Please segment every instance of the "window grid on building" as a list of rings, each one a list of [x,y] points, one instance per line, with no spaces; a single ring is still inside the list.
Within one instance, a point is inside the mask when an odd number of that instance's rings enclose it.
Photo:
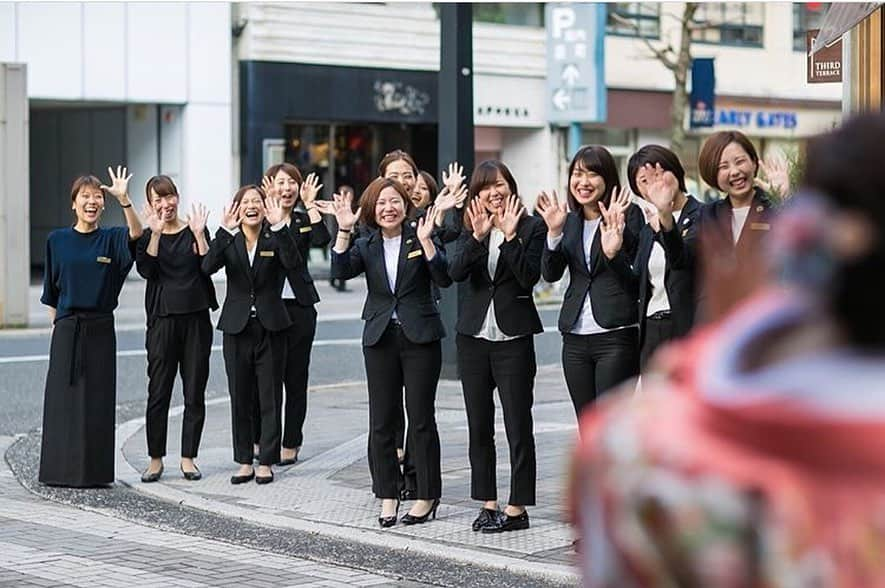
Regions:
[[[656,39],[660,37],[660,3],[644,3],[636,2],[634,3],[610,3],[606,5],[607,14],[606,34],[647,38]]]
[[[695,24],[705,26],[699,26],[692,33],[692,40],[696,42],[746,47],[763,47],[763,38],[765,7],[763,3],[730,3],[705,3],[700,5],[694,17]]]
[[[806,31],[814,29],[819,29],[826,13],[831,3],[793,3],[793,50],[798,51],[804,51],[806,47]]]

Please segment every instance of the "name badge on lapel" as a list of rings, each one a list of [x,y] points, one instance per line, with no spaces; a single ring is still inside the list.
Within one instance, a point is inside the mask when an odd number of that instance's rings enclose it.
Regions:
[[[260,257],[274,257],[274,251],[270,250],[266,250],[268,251],[260,251],[259,254]]]
[[[313,230],[311,226],[303,226],[305,227],[301,227],[299,231],[301,233],[307,233]]]
[[[423,254],[423,250],[418,249],[420,250],[415,250],[408,253],[407,258],[408,259],[410,259],[421,256]]]
[[[99,263],[106,264],[110,264],[112,260],[108,257],[102,256],[98,256],[96,261]]]
[[[770,225],[769,223],[765,223],[753,222],[755,223],[751,223],[751,230],[762,230],[766,231],[770,230]]]

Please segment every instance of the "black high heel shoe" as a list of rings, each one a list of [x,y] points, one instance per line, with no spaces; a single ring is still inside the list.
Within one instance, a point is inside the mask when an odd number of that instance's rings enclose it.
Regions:
[[[440,503],[440,499],[433,499],[433,502],[429,511],[423,515],[417,516],[407,513],[402,517],[400,522],[405,525],[424,524],[431,518],[435,519],[438,507]]]
[[[401,503],[399,499],[397,499],[396,507],[394,515],[390,516],[379,516],[378,520],[380,527],[385,528],[391,527],[395,525],[397,521],[399,508]]]

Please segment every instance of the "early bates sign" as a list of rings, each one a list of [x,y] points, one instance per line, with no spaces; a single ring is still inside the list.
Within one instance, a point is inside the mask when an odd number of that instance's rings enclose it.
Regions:
[[[842,40],[835,41],[831,45],[821,48],[812,55],[811,52],[820,30],[809,30],[806,34],[806,49],[807,83],[837,83],[842,81]]]

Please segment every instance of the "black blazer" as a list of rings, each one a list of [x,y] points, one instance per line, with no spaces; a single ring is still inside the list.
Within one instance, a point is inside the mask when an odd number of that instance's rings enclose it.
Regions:
[[[732,255],[736,262],[740,263],[748,259],[753,260],[749,256],[758,251],[770,229],[776,211],[771,200],[763,190],[756,188],[747,218],[737,242],[733,241],[732,224],[733,217],[731,200],[727,197],[707,204],[702,207],[699,218],[700,228],[706,239],[704,246],[713,246],[715,255]]]
[[[442,287],[448,286],[451,282],[447,272],[448,265],[443,245],[435,239],[436,254],[432,260],[426,260],[416,234],[416,220],[404,222],[394,291],[390,290],[385,263],[383,240],[379,229],[370,230],[368,236],[361,236],[354,240],[346,252],[338,253],[332,250],[331,274],[333,278],[350,279],[365,272],[368,291],[362,314],[365,323],[362,340],[364,346],[374,346],[383,335],[395,310],[405,335],[412,342],[422,344],[440,340],[446,335],[438,308],[433,298],[431,284],[435,283]]]
[[[517,227],[516,238],[502,243],[499,249],[499,257],[494,277],[488,273],[489,236],[481,242],[476,241],[471,231],[465,229],[457,241],[448,272],[454,281],[465,282],[466,295],[459,296],[459,315],[456,328],[457,332],[469,336],[475,336],[482,328],[490,303],[494,299],[495,317],[498,326],[503,333],[510,336],[521,336],[543,332],[543,327],[533,300],[533,287],[539,281],[541,273],[541,259],[547,227],[541,219],[526,214],[520,220]]]
[[[309,257],[311,247],[324,247],[328,245],[331,239],[329,232],[322,220],[312,224],[307,213],[299,210],[293,210],[288,229],[291,233],[301,257],[305,262],[298,267],[287,271],[286,276],[293,289],[298,304],[302,306],[311,306],[320,300],[312,278],[309,272],[306,261]]]
[[[254,263],[250,266],[246,248],[245,237],[241,229],[234,237],[223,227],[219,228],[202,263],[202,271],[209,276],[225,266],[227,278],[227,291],[217,328],[227,334],[238,334],[244,329],[250,317],[251,307],[255,307],[258,319],[268,331],[279,331],[289,327],[291,323],[281,296],[286,271],[298,271],[305,264],[290,231],[284,228],[273,232],[266,222],[262,227],[257,241]]]
[[[699,219],[702,207],[698,201],[689,195],[678,220],[670,231],[655,232],[650,225],[645,224],[639,232],[637,252],[630,272],[621,275],[622,279],[635,282],[634,288],[638,285],[639,303],[640,346],[644,340],[647,309],[652,292],[648,265],[654,243],[659,242],[664,249],[666,262],[665,273],[665,288],[668,297],[675,334],[680,337],[686,334],[693,325],[697,305],[696,262],[696,249],[699,232]],[[619,271],[625,268],[623,263],[617,263],[612,266]]]
[[[642,213],[637,206],[631,204],[627,211],[622,251],[626,254],[610,260],[603,254],[601,246],[601,232],[597,231],[591,244],[590,255],[590,269],[585,258],[583,241],[584,219],[581,211],[568,213],[561,241],[555,250],[551,250],[544,245],[542,259],[542,275],[547,282],[554,282],[562,278],[566,267],[569,269],[570,281],[563,300],[558,326],[561,333],[569,333],[575,325],[580,315],[588,292],[594,317],[599,326],[609,329],[637,324],[638,316],[637,310],[638,290],[635,279],[629,284],[621,277],[632,271],[628,262],[635,256],[638,235],[644,222]],[[619,263],[622,267],[616,268]]]

